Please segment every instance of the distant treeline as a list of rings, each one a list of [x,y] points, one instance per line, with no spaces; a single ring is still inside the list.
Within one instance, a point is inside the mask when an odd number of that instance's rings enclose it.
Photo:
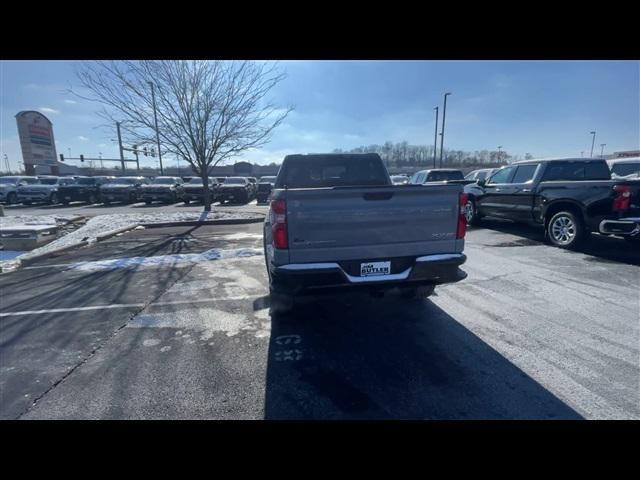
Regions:
[[[335,149],[332,153],[378,153],[388,167],[426,167],[433,166],[434,149],[433,145],[411,145],[406,141],[395,143],[388,141],[381,145],[373,145],[357,147],[350,150]],[[483,150],[470,152],[445,148],[442,158],[442,167],[456,167],[460,168],[481,165],[490,168],[525,159],[533,158],[532,154],[527,154],[523,157],[512,155],[505,151],[497,151]],[[436,158],[437,166],[439,166],[440,151],[438,150]]]

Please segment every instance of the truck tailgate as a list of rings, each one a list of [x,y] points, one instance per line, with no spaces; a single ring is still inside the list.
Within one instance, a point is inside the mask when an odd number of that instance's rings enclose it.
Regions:
[[[460,184],[430,184],[424,185],[378,187],[355,187],[300,189],[291,189],[286,192],[289,247],[289,260],[293,263],[385,258],[461,252],[463,248],[463,240],[456,240],[459,194],[463,191]]]

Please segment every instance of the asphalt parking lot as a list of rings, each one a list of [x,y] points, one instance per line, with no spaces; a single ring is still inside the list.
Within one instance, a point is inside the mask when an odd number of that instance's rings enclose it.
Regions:
[[[256,254],[262,247],[261,224],[159,228],[131,232],[90,247],[54,257],[18,271],[1,275],[0,342],[0,418],[9,419],[600,419],[640,419],[640,253],[622,240],[595,236],[580,253],[545,246],[537,229],[488,220],[484,227],[467,232],[467,280],[438,288],[434,296],[422,302],[354,295],[335,295],[305,300],[291,315],[270,317],[263,256]],[[241,253],[206,261],[190,261],[190,255],[212,250]],[[161,264],[127,263],[130,258],[168,258]]]

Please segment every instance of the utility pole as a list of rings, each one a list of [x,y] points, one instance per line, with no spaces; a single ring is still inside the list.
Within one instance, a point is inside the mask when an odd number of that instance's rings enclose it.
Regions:
[[[601,146],[601,154],[600,156],[603,158],[604,158],[603,151],[604,151],[604,147],[607,145],[604,143],[599,145]]]
[[[5,152],[4,157],[5,163],[7,171],[7,173],[11,173],[10,165],[7,154]]]
[[[433,165],[434,170],[436,167],[436,163],[437,143],[437,138],[438,122],[439,108],[437,105],[434,109],[436,114],[435,123],[434,144]]]
[[[451,91],[444,94],[443,120],[441,134],[440,160],[440,168],[442,168],[443,144],[444,142],[445,120],[446,116],[446,112],[447,96],[451,95]]]
[[[122,174],[126,173],[125,172],[125,166],[123,149],[121,135],[120,126],[120,122],[116,122],[119,148],[121,162]]]
[[[589,133],[593,134],[592,135],[592,143],[590,156],[592,159],[593,155],[593,151],[595,142],[596,132],[597,131],[593,131]]]
[[[157,119],[157,114],[156,103],[155,99],[154,86],[153,82],[149,81],[148,83],[151,87],[152,96],[152,100],[154,113],[154,120],[156,136],[158,151],[160,170],[160,174],[163,175],[163,171],[161,151],[160,141],[159,134]]]
[[[501,152],[502,146],[498,146],[497,149],[498,147],[498,160],[500,163],[501,157]]]

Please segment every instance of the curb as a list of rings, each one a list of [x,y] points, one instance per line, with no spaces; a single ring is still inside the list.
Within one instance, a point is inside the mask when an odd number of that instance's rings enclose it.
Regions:
[[[61,253],[78,248],[88,245],[89,241],[82,241],[62,247],[46,252],[26,258],[20,260],[19,266],[29,265],[37,261],[45,259],[55,255]]]
[[[96,241],[99,242],[107,239],[124,232],[135,229],[140,224],[136,223],[135,224],[131,224],[127,226],[104,233],[97,236],[96,237]]]
[[[254,217],[256,218],[240,219],[226,219],[216,220],[194,221],[182,221],[158,223],[149,223],[151,224],[142,223],[139,225],[147,228],[157,228],[179,226],[191,226],[214,225],[230,225],[239,224],[260,223],[264,221],[265,217]]]

